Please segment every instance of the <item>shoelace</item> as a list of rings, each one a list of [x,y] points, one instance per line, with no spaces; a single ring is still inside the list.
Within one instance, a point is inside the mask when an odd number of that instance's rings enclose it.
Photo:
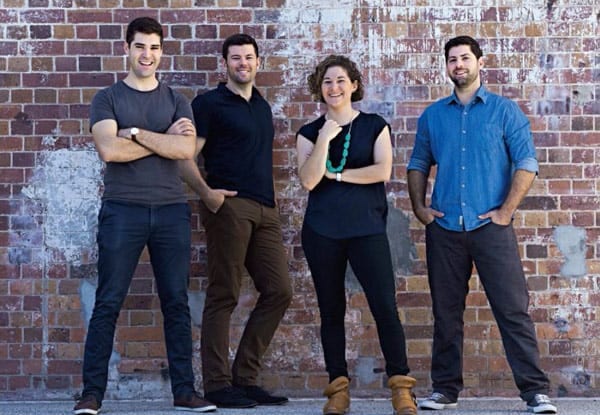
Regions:
[[[442,394],[437,392],[433,392],[429,399],[430,400],[437,401],[443,399],[445,399],[445,396]]]
[[[534,399],[536,402],[546,404],[544,403],[549,403],[551,402],[548,396],[544,394],[536,394],[534,398]]]

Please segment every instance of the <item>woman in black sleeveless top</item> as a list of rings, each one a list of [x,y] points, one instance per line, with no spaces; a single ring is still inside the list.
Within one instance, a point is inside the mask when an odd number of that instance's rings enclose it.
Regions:
[[[297,133],[298,173],[302,184],[310,193],[302,231],[302,244],[315,286],[321,318],[321,337],[330,383],[323,393],[329,398],[324,408],[324,414],[344,414],[349,408],[349,382],[345,351],[345,337],[344,320],[346,307],[345,276],[348,261],[361,285],[376,323],[381,347],[386,363],[386,372],[389,378],[388,384],[392,390],[392,404],[397,415],[416,415],[416,406],[412,389],[416,382],[408,373],[404,331],[398,316],[395,294],[395,281],[386,229],[387,205],[384,182],[390,178],[392,166],[392,149],[389,125],[381,116],[355,110],[351,103],[361,100],[364,92],[361,75],[354,62],[343,56],[331,55],[319,64],[308,79],[310,91],[315,99],[326,104],[327,112],[301,128]]]

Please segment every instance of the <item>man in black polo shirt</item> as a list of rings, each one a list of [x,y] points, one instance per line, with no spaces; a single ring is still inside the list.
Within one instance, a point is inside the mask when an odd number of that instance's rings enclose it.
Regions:
[[[279,214],[275,203],[272,170],[272,149],[274,134],[271,108],[253,85],[259,63],[258,48],[254,39],[248,35],[236,34],[226,39],[223,45],[223,57],[227,70],[227,82],[193,100],[192,105],[198,136],[196,148],[197,154],[202,151],[206,173],[206,182],[194,160],[180,162],[182,177],[201,198],[200,211],[207,238],[208,270],[208,284],[203,315],[201,349],[205,398],[219,406],[239,408],[287,403],[288,398],[273,396],[257,385],[261,360],[291,300],[292,294],[288,273],[286,252],[283,246]],[[231,315],[237,304],[244,270],[250,275],[259,294],[256,305],[248,320],[231,368],[229,364],[229,332]]]

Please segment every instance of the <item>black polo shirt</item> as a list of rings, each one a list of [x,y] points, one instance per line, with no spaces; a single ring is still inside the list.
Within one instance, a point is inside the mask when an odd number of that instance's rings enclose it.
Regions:
[[[237,191],[239,197],[249,198],[269,207],[275,207],[272,165],[272,155],[274,132],[271,108],[267,102],[260,94],[257,89],[253,88],[251,99],[247,101],[227,88],[223,82],[218,87],[194,98],[192,105],[198,136],[204,138],[206,142],[202,150],[207,183],[210,187]]]

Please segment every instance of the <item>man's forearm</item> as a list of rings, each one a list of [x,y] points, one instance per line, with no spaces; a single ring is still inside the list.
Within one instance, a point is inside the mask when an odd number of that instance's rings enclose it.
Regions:
[[[527,194],[536,176],[536,173],[525,170],[518,170],[514,173],[509,192],[500,210],[502,210],[511,215],[515,212],[519,205]]]
[[[136,142],[146,148],[163,157],[176,160],[192,159],[195,151],[196,136],[163,134],[153,132],[146,130],[140,130],[140,132],[136,137]]]
[[[409,194],[413,211],[417,212],[416,211],[425,207],[425,201],[427,185],[427,176],[420,171],[416,170],[409,170],[407,174],[407,181]]]
[[[181,177],[184,182],[189,185],[192,190],[202,198],[204,198],[210,189],[206,182],[202,176],[195,161],[191,159],[187,159],[185,160],[181,160],[178,162],[180,174]]]

